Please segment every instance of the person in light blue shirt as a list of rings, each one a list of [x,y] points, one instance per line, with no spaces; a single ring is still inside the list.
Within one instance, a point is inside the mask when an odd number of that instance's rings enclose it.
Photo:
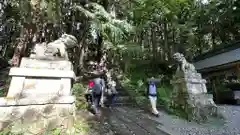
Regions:
[[[155,82],[152,80],[150,80],[148,84],[148,86],[147,95],[150,101],[151,105],[152,113],[156,116],[158,117],[159,115],[159,113],[156,106],[157,102],[157,88]]]

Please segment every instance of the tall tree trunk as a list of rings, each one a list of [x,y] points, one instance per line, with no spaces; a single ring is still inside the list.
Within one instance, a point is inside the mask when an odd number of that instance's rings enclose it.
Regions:
[[[175,28],[173,27],[172,32],[172,44],[173,42],[172,49],[172,53],[171,51],[172,54],[175,53],[176,49],[176,43],[175,39],[176,41],[175,36]],[[173,23],[172,25],[173,26]]]
[[[215,31],[213,26],[211,37],[212,41],[212,47],[213,49],[216,48],[216,41],[215,43],[216,39],[216,31]]]
[[[82,71],[84,68],[84,56],[85,58],[87,47],[86,49],[87,46],[86,45],[82,45],[82,47],[80,49],[80,55],[78,65],[79,70]]]
[[[24,36],[26,34],[22,32],[21,36],[20,37],[17,41],[17,44],[14,51],[14,54],[10,62],[11,65],[15,67],[19,66],[21,58],[24,54],[24,53],[26,46],[26,42],[28,39],[27,40],[27,36],[28,35]]]
[[[151,42],[152,46],[152,52],[151,52],[153,55],[153,60],[156,60],[157,56],[157,47],[156,43],[157,45],[156,41],[156,37],[155,28],[153,25],[151,28],[151,36],[152,40],[151,38],[152,44]]]
[[[164,59],[167,60],[168,60],[169,55],[168,57],[168,50],[169,52],[168,47],[168,25],[166,20],[165,19],[163,26],[164,24],[164,30],[163,28],[164,34],[164,52],[165,50],[164,55]]]
[[[8,45],[6,44],[5,43],[2,49],[2,57],[5,57],[7,51]]]

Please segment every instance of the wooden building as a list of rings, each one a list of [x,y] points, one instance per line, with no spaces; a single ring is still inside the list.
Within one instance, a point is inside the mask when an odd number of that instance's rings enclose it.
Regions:
[[[231,44],[223,45],[218,48],[196,57],[194,60],[194,64],[196,68],[202,75],[207,81],[208,83],[207,82],[208,91],[213,93],[215,102],[220,103],[230,103],[239,102],[238,98],[240,98],[240,48],[240,41]]]

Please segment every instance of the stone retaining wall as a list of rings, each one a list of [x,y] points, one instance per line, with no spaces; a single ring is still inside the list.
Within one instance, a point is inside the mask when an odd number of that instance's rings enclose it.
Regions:
[[[18,106],[0,107],[0,114],[4,114],[4,115],[0,117],[0,128],[2,129],[8,127],[11,131],[11,133],[16,134],[27,133],[36,134],[46,130],[50,130],[57,127],[69,128],[73,126],[74,121],[75,117],[75,104],[73,103],[71,104],[56,104],[36,105]]]

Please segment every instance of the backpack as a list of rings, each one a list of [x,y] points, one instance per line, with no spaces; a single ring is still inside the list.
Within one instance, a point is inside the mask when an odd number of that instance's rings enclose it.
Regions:
[[[103,79],[99,78],[94,78],[96,79],[93,79],[94,84],[93,89],[93,93],[97,95],[100,95],[102,92],[104,88],[105,90],[105,83]]]
[[[157,89],[155,84],[149,84],[148,89],[148,95],[155,96],[157,95]]]

